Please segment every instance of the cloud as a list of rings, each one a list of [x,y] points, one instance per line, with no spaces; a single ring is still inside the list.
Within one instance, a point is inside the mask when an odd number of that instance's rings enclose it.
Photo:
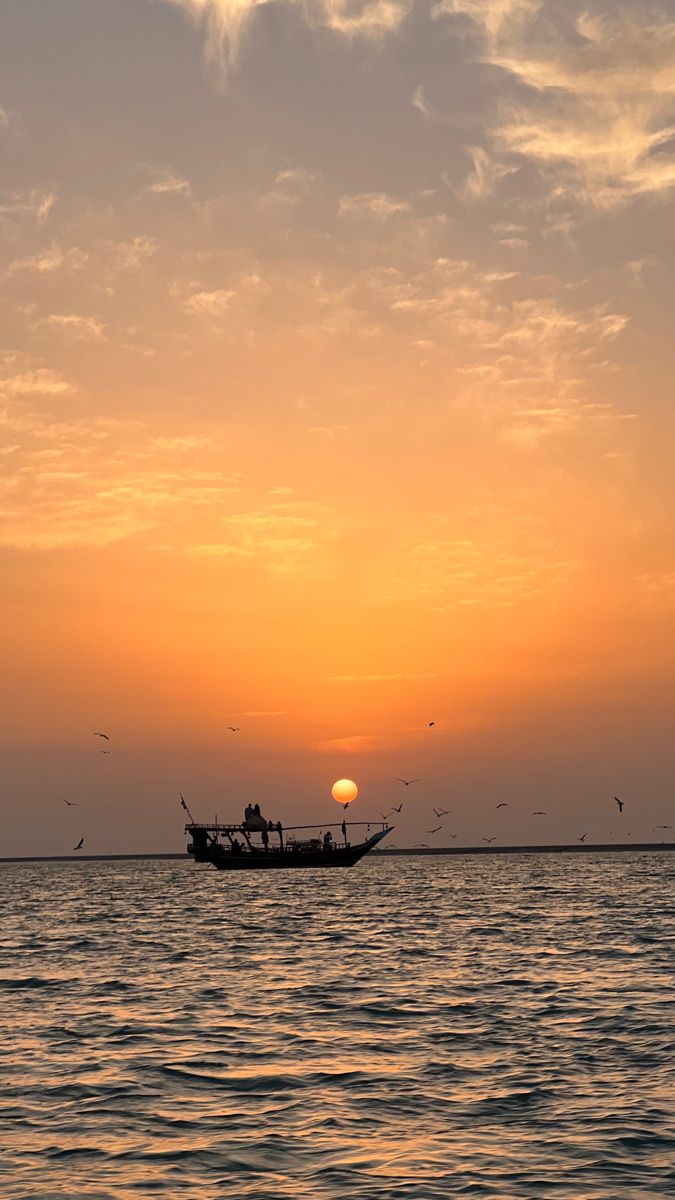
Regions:
[[[196,316],[204,316],[212,318],[222,317],[230,311],[231,302],[235,295],[234,290],[218,289],[219,290],[197,292],[184,301],[186,310]]]
[[[58,243],[53,243],[50,247],[33,255],[29,255],[11,262],[7,269],[7,276],[12,276],[24,274],[49,274],[60,270],[69,271],[78,271],[84,268],[88,260],[88,255],[75,246],[65,251]]]
[[[356,754],[373,753],[387,749],[393,739],[389,736],[380,734],[355,734],[348,736],[317,742],[314,747],[322,753],[352,753]]]
[[[464,199],[479,201],[493,194],[500,180],[514,172],[517,168],[494,159],[483,147],[469,147],[468,153],[472,160],[473,168],[461,188],[460,193]]]
[[[409,204],[381,192],[342,195],[339,204],[339,215],[343,217],[372,218],[376,220],[386,220],[391,216],[410,213],[411,209]]]
[[[148,193],[156,195],[176,195],[188,198],[191,196],[192,192],[191,186],[189,182],[174,175],[168,175],[168,176],[153,183],[146,189]]]
[[[38,225],[42,224],[47,220],[56,201],[55,193],[34,190],[26,193],[20,192],[11,193],[4,203],[0,203],[0,223],[11,221],[31,221]]]
[[[488,132],[494,153],[506,164],[521,160],[535,164],[552,193],[565,194],[589,207],[609,209],[642,195],[666,195],[675,184],[675,21],[661,10],[647,11],[637,2],[601,12],[583,11],[571,0],[561,0],[545,5],[534,0],[448,0],[434,10],[436,14],[468,17],[479,43],[481,57],[505,75],[496,121]]]
[[[0,380],[0,395],[13,396],[48,395],[63,395],[74,392],[73,386],[64,379],[58,372],[45,368],[41,368],[34,370],[28,371]]]
[[[325,516],[313,511],[315,507],[296,503],[271,503],[267,507],[235,513],[221,521],[221,540],[191,545],[191,552],[200,556],[215,558],[233,558],[257,560],[275,574],[283,574],[290,571],[314,575],[323,573],[323,551],[334,535],[326,525]]]
[[[326,28],[347,37],[379,38],[398,29],[412,7],[413,0],[285,0],[286,5],[298,10],[309,26]],[[206,57],[224,76],[236,60],[247,31],[255,17],[256,10],[272,0],[164,0],[184,11],[187,16],[204,31]]]
[[[356,675],[343,675],[326,677],[328,682],[365,684],[374,683],[405,682],[439,678],[439,673],[413,672],[399,672],[395,673]]]
[[[69,333],[76,337],[81,338],[101,339],[104,335],[104,325],[96,319],[75,314],[52,314],[42,320],[41,324],[57,329],[65,333]]]
[[[103,547],[166,526],[174,546],[183,521],[198,521],[200,528],[222,511],[239,491],[239,479],[207,464],[209,442],[204,449],[175,443],[170,447],[157,447],[155,437],[139,423],[102,418],[71,420],[48,418],[24,405],[0,409],[0,427],[12,438],[11,451],[7,456],[0,483],[0,544],[24,550],[49,550],[79,547]],[[0,385],[0,394],[23,398],[37,392],[60,395],[64,383],[50,372],[36,371]]]

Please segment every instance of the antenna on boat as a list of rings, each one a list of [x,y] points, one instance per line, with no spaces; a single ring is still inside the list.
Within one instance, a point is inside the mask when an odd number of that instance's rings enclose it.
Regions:
[[[194,819],[184,798],[181,792],[179,792],[180,799],[181,805],[187,813],[192,824],[195,824]]]

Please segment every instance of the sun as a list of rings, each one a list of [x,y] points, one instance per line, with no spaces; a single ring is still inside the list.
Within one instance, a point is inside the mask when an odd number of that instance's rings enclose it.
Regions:
[[[340,779],[333,784],[332,789],[332,796],[338,802],[344,805],[351,803],[358,797],[358,787],[354,781],[347,779]]]

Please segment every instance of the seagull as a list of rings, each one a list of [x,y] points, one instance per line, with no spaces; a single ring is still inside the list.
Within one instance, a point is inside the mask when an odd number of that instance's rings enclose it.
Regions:
[[[85,840],[84,835],[79,841],[77,845],[73,848],[73,851],[77,851],[81,849],[83,845]]]
[[[383,821],[386,821],[391,814],[385,814],[380,810],[378,810],[380,816],[381,816]]]
[[[431,848],[425,843],[417,843],[419,844],[415,844],[415,848]]]
[[[434,829],[426,831],[428,834],[432,834],[439,831],[445,827],[441,825],[439,826],[434,828]]]
[[[457,834],[453,834],[448,836],[452,839],[456,839],[458,835]]]
[[[108,750],[103,750],[99,752],[104,755],[108,755],[112,752]]]
[[[511,807],[509,803],[505,802],[502,802],[496,806],[496,809]]]
[[[109,735],[103,732],[94,732],[93,735],[101,738],[106,740],[107,741],[111,740],[110,739]]]
[[[546,814],[545,810],[534,810],[531,815],[546,815]]]
[[[63,797],[63,802],[66,806],[70,807],[74,806],[78,806],[76,802],[72,802],[64,798]]]
[[[398,807],[394,806],[392,809],[392,813],[389,815],[391,815],[395,812],[400,814],[402,810],[403,804],[402,802]]]
[[[482,839],[484,842],[491,843],[495,841],[496,837],[494,836],[492,837],[483,837]]]
[[[406,786],[410,786],[410,785],[420,781],[419,779],[415,779],[407,780],[396,776],[396,781],[403,783]]]
[[[660,830],[667,830],[672,829],[672,825],[659,825],[655,827],[655,829]]]
[[[453,810],[440,810],[433,807],[434,814],[438,817],[445,815],[447,815],[453,812]]]
[[[615,796],[614,798],[616,803],[617,803],[619,810],[619,811],[622,815],[624,807],[624,802],[622,802],[619,798]]]
[[[435,726],[435,721],[431,721],[427,723],[428,727],[430,728]]]
[[[581,843],[585,842],[585,840],[588,835],[585,832],[585,834],[577,838],[577,840]]]
[[[232,732],[236,732],[240,731],[240,727],[236,727],[228,726],[228,730]]]

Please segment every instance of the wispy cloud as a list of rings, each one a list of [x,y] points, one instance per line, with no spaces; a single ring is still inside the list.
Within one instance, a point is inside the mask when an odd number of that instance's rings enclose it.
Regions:
[[[378,220],[386,220],[392,216],[410,213],[411,209],[408,203],[382,192],[372,192],[352,195],[342,195],[339,204],[339,215],[345,217],[366,217]]]
[[[309,25],[327,28],[347,37],[379,38],[398,29],[412,7],[412,0],[346,0],[283,0],[287,5],[298,9]],[[164,0],[183,10],[205,33],[206,58],[218,67],[223,76],[234,63],[257,9],[272,0]]]
[[[506,164],[527,160],[539,168],[548,187],[594,208],[610,208],[642,195],[666,194],[675,184],[675,20],[663,10],[646,11],[642,5],[629,2],[619,8],[596,12],[564,0],[545,5],[537,0],[447,0],[435,9],[436,15],[467,16],[480,40],[480,57],[505,73],[505,83],[496,121],[488,132],[496,155]],[[514,85],[509,96],[508,78]]]
[[[172,174],[170,174],[148,185],[147,192],[153,195],[168,196],[180,196],[188,198],[191,196],[192,192],[191,184],[186,180]]]

